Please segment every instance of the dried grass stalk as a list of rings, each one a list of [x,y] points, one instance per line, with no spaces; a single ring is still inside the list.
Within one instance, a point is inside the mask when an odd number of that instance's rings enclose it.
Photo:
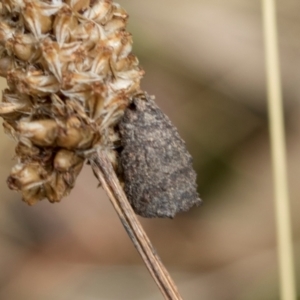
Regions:
[[[296,290],[293,251],[292,231],[289,202],[289,198],[287,177],[286,154],[283,114],[283,109],[281,85],[278,49],[276,17],[276,5],[274,0],[263,0],[263,14],[266,54],[266,65],[268,92],[268,104],[271,144],[273,171],[276,217],[277,233],[277,240],[278,248],[280,273],[281,297],[282,300],[296,300]]]
[[[117,177],[107,156],[104,151],[99,150],[93,154],[89,160],[95,175],[107,193],[111,202],[119,217],[123,225],[134,245],[140,254],[149,271],[159,288],[165,299],[179,300],[182,299],[174,283],[161,261],[134,213],[129,203]]]

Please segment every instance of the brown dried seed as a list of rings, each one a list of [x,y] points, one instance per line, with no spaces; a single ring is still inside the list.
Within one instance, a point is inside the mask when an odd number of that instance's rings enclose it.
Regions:
[[[75,166],[79,164],[83,164],[84,160],[84,158],[78,156],[75,152],[64,149],[62,149],[55,155],[54,162],[54,169],[60,172],[64,172],[68,171]]]
[[[0,58],[0,75],[1,77],[5,77],[7,76],[7,72],[12,68],[14,60],[12,57],[7,56]]]
[[[105,30],[108,34],[119,30],[124,30],[124,29],[126,26],[126,20],[123,18],[118,17],[114,17],[114,18],[106,23],[104,27],[105,29]]]
[[[55,77],[51,75],[47,75],[33,76],[34,75],[29,73],[23,82],[24,82],[28,89],[27,88],[27,93],[35,96],[39,96],[41,97],[46,96],[59,91],[60,87],[59,83]]]
[[[25,143],[23,143],[22,138],[16,147],[15,151],[18,157],[22,163],[32,163],[32,162],[41,164],[43,167],[52,169],[53,149],[49,148],[43,148],[37,147],[31,144]]]
[[[135,68],[137,68],[139,64],[138,58],[136,56],[132,55],[125,56],[127,57],[122,58],[115,62],[113,62],[112,66],[115,72],[123,71],[128,70]]]
[[[39,158],[40,150],[40,149],[32,145],[29,148],[29,146],[19,142],[15,149],[17,156],[21,158],[23,163],[27,160],[29,160]]]
[[[43,97],[59,91],[60,87],[58,82],[54,75],[43,75],[43,72],[39,70],[30,70],[26,71],[20,68],[11,70],[7,74],[7,81],[9,88],[13,91],[17,90],[19,93],[28,95],[37,96]]]
[[[75,99],[84,103],[85,103],[85,100],[89,98],[91,93],[91,84],[87,84],[81,83],[74,86],[71,85],[69,80],[71,80],[68,75],[70,74],[65,74],[67,75],[66,77],[64,73],[63,75],[63,84],[64,89],[61,90],[64,96],[68,97],[72,99]]]
[[[105,76],[109,73],[110,69],[110,59],[112,54],[112,50],[113,49],[104,47],[100,46],[102,47],[96,47],[95,52],[96,50],[96,54],[92,62],[91,67],[91,72]]]
[[[116,125],[117,122],[119,122],[120,118],[123,114],[124,110],[128,105],[129,100],[125,98],[123,94],[121,92],[121,94],[109,99],[110,98],[106,99],[106,102],[103,111],[102,118],[100,126],[100,130],[104,130],[106,128]]]
[[[38,186],[28,189],[22,190],[22,200],[31,206],[42,200],[46,198],[45,190],[43,185],[39,186]]]
[[[13,38],[9,39],[7,43],[6,44],[6,48],[11,50],[18,58],[24,61],[28,61],[32,59],[34,57],[38,57],[39,55],[40,54],[36,53],[40,51],[35,47],[36,41],[33,35],[20,33],[16,33]]]
[[[47,174],[46,170],[42,168],[40,164],[35,163],[29,164],[25,164],[19,163],[12,168],[10,176],[8,179],[8,185],[10,189],[17,190],[24,190],[32,188],[38,186],[42,185],[45,180],[47,176]]]
[[[11,137],[12,138],[16,140],[18,140],[18,135],[15,129],[11,124],[12,123],[10,123],[6,121],[4,121],[2,125],[3,125],[4,131],[4,133]]]
[[[115,2],[113,12],[113,16],[118,17],[125,19],[129,18],[128,17],[128,15],[125,9],[118,4],[116,3]]]
[[[25,137],[31,140],[35,145],[40,146],[55,146],[55,142],[57,137],[59,128],[57,123],[55,120],[45,119],[47,120],[30,121],[32,122],[24,121],[20,121],[18,124],[17,130]]]
[[[112,1],[108,0],[102,0],[98,1],[93,1],[92,5],[83,13],[83,16],[88,19],[92,20],[98,23],[103,22],[105,22],[105,18],[112,8]]]
[[[71,33],[78,25],[78,24],[77,20],[72,11],[70,7],[64,6],[58,13],[55,17],[54,24],[53,22],[54,33],[56,37],[57,42],[61,45],[64,43],[69,42],[71,37]]]
[[[74,165],[70,171],[61,173],[64,181],[70,189],[74,187],[76,179],[80,172],[83,166],[83,163],[81,164]]]
[[[61,81],[62,75],[62,63],[60,59],[60,47],[58,43],[54,42],[49,39],[45,39],[42,43],[41,45],[42,53],[44,58],[47,62],[50,70],[55,76],[58,80],[59,81]]]
[[[30,100],[28,96],[24,95],[21,96],[17,94],[13,93],[12,93],[7,89],[6,89],[3,94],[2,99],[2,103],[0,103],[0,115],[6,120],[17,120],[23,114],[30,114],[31,110],[32,109]]]
[[[8,40],[12,38],[15,32],[15,29],[9,26],[6,22],[2,21],[0,23],[0,44],[3,46],[5,46],[5,44]]]
[[[41,1],[34,1],[24,0],[25,7],[24,8],[23,16],[25,20],[25,24],[27,27],[37,38],[46,33],[50,31],[52,27],[52,23],[53,19],[52,16],[63,6],[63,2],[56,1],[53,3],[48,3]]]
[[[53,94],[49,97],[51,97],[52,105],[51,103],[51,108],[53,115],[57,116],[58,117],[63,117],[65,114],[65,104],[59,96],[55,94]]]
[[[80,11],[84,11],[88,8],[90,4],[90,0],[69,0],[65,1],[70,5],[71,5],[72,9],[77,12]]]
[[[63,178],[62,174],[57,173],[53,172],[49,181],[44,184],[45,194],[45,195],[49,201],[53,203],[55,202],[59,202],[62,198],[62,197],[67,195],[70,191],[70,189],[65,182]]]
[[[97,24],[94,22],[87,20],[85,20],[85,22],[78,24],[74,30],[72,32],[72,41],[82,41],[82,42],[87,50],[89,50],[93,48],[95,44],[99,43],[99,42],[104,34],[102,33],[103,31],[101,27]]]
[[[23,16],[24,16],[25,24],[28,30],[29,30],[38,38],[42,34],[46,33],[50,31],[52,26],[52,19],[51,17],[46,15],[40,7],[38,2],[34,2],[24,1],[25,2],[25,6]]]
[[[94,93],[93,95],[88,98],[86,103],[87,105],[88,110],[90,114],[90,117],[96,120],[100,117],[103,112],[104,103],[105,99],[105,93],[104,95],[101,93]]]
[[[25,107],[25,103],[2,103],[4,102],[0,103],[0,114],[2,117],[6,117],[6,115],[10,114],[14,114],[18,111]]]
[[[64,148],[69,149],[85,149],[89,148],[92,144],[92,139],[93,141],[94,134],[89,127],[81,123],[81,121],[76,117],[70,117],[67,121],[64,127],[60,127],[57,136],[57,145]]]

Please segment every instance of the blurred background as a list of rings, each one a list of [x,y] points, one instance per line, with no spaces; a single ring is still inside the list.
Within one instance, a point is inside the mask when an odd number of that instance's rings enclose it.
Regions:
[[[147,219],[139,218],[161,258],[177,284],[184,299],[197,300],[270,300],[279,299],[278,272],[272,178],[267,115],[261,1],[245,0],[196,0],[174,1],[169,0],[129,1],[118,1],[129,13],[129,30],[134,36],[134,51],[146,73],[142,83],[143,89],[156,96],[157,103],[177,127],[194,159],[194,166],[198,174],[199,193],[204,202],[202,206],[180,215],[173,220]],[[54,205],[44,201],[30,208],[21,201],[20,195],[9,190],[6,185],[6,179],[13,165],[14,143],[0,130],[0,192],[0,300],[32,300],[163,299],[126,234],[109,201],[101,188],[97,188],[97,182],[88,166],[84,168],[72,193],[59,204]],[[300,154],[300,37],[299,0],[278,0],[278,24],[283,91],[285,110],[289,181],[291,200],[296,266],[299,276],[300,233],[299,202]],[[2,79],[1,88],[6,85]]]

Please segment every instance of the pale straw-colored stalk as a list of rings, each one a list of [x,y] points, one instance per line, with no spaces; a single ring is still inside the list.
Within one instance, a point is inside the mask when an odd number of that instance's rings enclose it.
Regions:
[[[282,97],[280,73],[277,36],[276,15],[276,5],[274,0],[263,0],[262,2],[264,29],[266,64],[268,99],[269,123],[270,130],[274,188],[277,230],[277,237],[280,277],[280,292],[282,300],[295,300],[296,296],[295,275],[293,257],[292,228],[291,223],[287,174],[285,140]]]

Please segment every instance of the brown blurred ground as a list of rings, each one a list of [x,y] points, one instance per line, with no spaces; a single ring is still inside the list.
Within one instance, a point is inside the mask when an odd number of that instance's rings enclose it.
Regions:
[[[226,300],[279,300],[274,215],[265,87],[264,58],[260,1],[233,0],[139,1],[120,1],[130,14],[129,26],[134,38],[134,50],[147,74],[142,82],[144,90],[156,95],[157,102],[177,126],[194,158],[194,164],[198,174],[199,191],[204,201],[204,205],[172,220],[141,220],[162,259],[169,269],[185,299]],[[162,299],[156,287],[126,235],[109,202],[88,167],[84,169],[71,195],[59,204],[52,205],[46,201],[29,208],[20,201],[20,195],[8,190],[5,181],[13,164],[14,143],[0,132],[0,192],[0,299],[27,300]],[[296,260],[299,274],[300,230],[299,210],[300,146],[300,73],[299,2],[295,0],[278,2],[281,63],[287,134],[289,172]]]

